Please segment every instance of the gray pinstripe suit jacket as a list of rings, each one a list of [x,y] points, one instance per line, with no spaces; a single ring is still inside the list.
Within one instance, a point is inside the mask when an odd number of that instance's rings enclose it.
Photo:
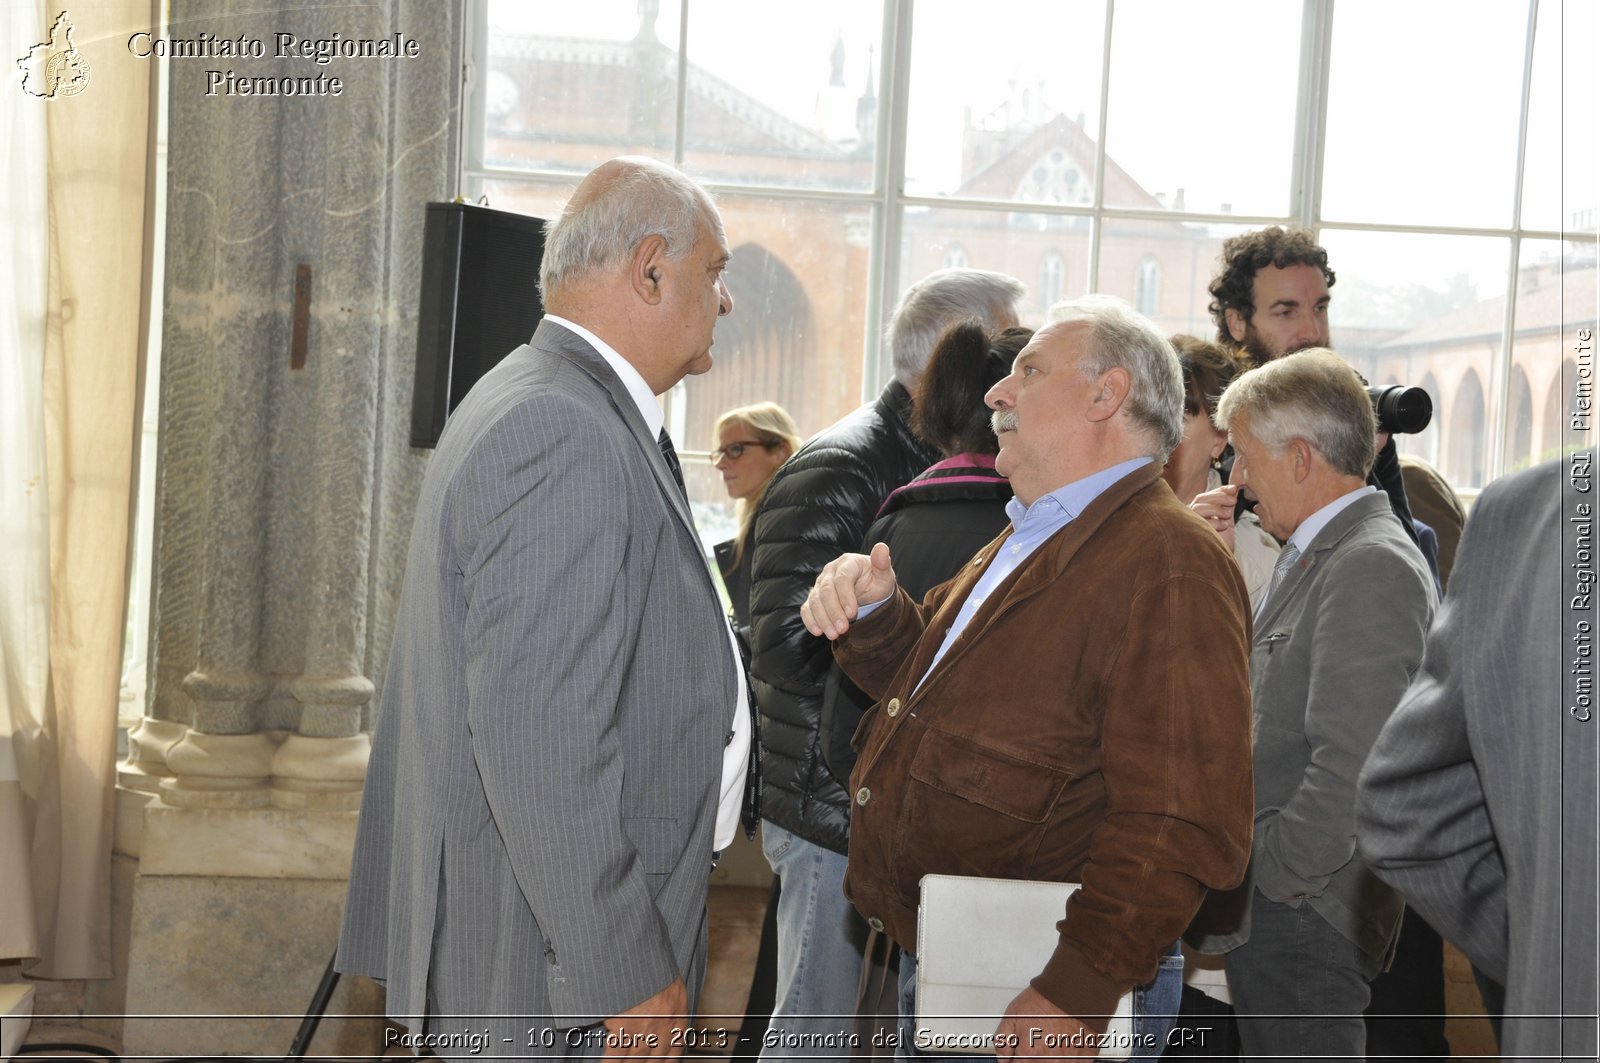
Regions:
[[[1594,609],[1572,610],[1571,541],[1563,543],[1561,495],[1566,458],[1493,483],[1475,505],[1457,556],[1448,595],[1428,641],[1422,670],[1381,734],[1360,779],[1360,841],[1369,861],[1441,934],[1462,949],[1483,972],[1507,986],[1502,1058],[1596,1058],[1596,752],[1600,722],[1573,719],[1564,693],[1575,644],[1568,638],[1579,618],[1594,626]],[[1587,1019],[1537,1017],[1588,1014]]]
[[[495,1053],[561,1056],[564,1036],[527,1032],[587,1025],[636,1005],[681,975],[695,997],[704,966],[706,896],[721,758],[738,682],[720,606],[685,504],[624,385],[587,343],[549,321],[481,380],[451,417],[421,488],[397,626],[368,770],[339,955],[339,969],[387,981],[389,1015],[417,1031],[426,1005],[430,1032],[490,1028]]]

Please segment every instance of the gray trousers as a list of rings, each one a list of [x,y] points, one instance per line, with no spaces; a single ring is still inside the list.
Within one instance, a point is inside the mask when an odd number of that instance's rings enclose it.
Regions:
[[[1309,903],[1281,903],[1267,899],[1257,890],[1253,896],[1249,942],[1227,954],[1226,967],[1244,1056],[1252,1061],[1300,1059],[1306,1055],[1355,1060],[1365,1059],[1366,1039],[1363,1012],[1370,999],[1370,980],[1377,975],[1380,961],[1369,956],[1315,912]]]

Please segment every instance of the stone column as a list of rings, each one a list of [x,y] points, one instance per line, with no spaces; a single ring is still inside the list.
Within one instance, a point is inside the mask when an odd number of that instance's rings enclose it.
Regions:
[[[460,5],[408,0],[286,7],[275,0],[172,0],[167,38],[260,42],[264,56],[171,59],[166,260],[151,691],[146,720],[132,735],[121,784],[146,805],[140,831],[118,833],[141,860],[133,901],[129,1014],[300,1012],[334,946],[367,752],[372,699],[381,677],[424,454],[407,446],[425,203],[457,192],[462,16]],[[154,1055],[283,1050],[294,1030],[288,1019],[252,1025],[220,1019],[215,1041],[199,1045],[200,1026],[129,1019],[125,1050]],[[343,41],[398,42],[403,57],[341,55]],[[216,956],[216,977],[192,978],[197,946]],[[283,986],[262,985],[267,969],[283,972]],[[324,63],[309,56],[320,42],[335,53]]]

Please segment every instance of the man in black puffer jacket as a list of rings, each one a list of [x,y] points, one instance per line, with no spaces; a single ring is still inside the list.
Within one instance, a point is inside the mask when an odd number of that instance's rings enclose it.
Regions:
[[[808,441],[771,479],[754,525],[750,606],[753,681],[762,718],[763,847],[780,881],[777,999],[763,1057],[850,1056],[842,1035],[850,1029],[867,928],[842,895],[851,806],[843,784],[832,776],[823,761],[819,729],[824,687],[834,666],[828,641],[807,633],[798,611],[821,568],[842,553],[856,551],[882,500],[937,459],[938,454],[915,438],[909,425],[910,394],[940,333],[950,324],[971,318],[993,333],[1016,324],[1016,304],[1025,289],[1013,277],[986,271],[952,268],[931,274],[905,292],[886,333],[896,377],[877,398]]]

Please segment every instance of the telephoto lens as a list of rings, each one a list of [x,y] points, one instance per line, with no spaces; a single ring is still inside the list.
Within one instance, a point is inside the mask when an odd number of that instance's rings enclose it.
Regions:
[[[1386,387],[1367,387],[1376,416],[1378,431],[1393,434],[1416,434],[1426,429],[1431,422],[1433,406],[1429,395],[1423,388],[1391,385]]]

